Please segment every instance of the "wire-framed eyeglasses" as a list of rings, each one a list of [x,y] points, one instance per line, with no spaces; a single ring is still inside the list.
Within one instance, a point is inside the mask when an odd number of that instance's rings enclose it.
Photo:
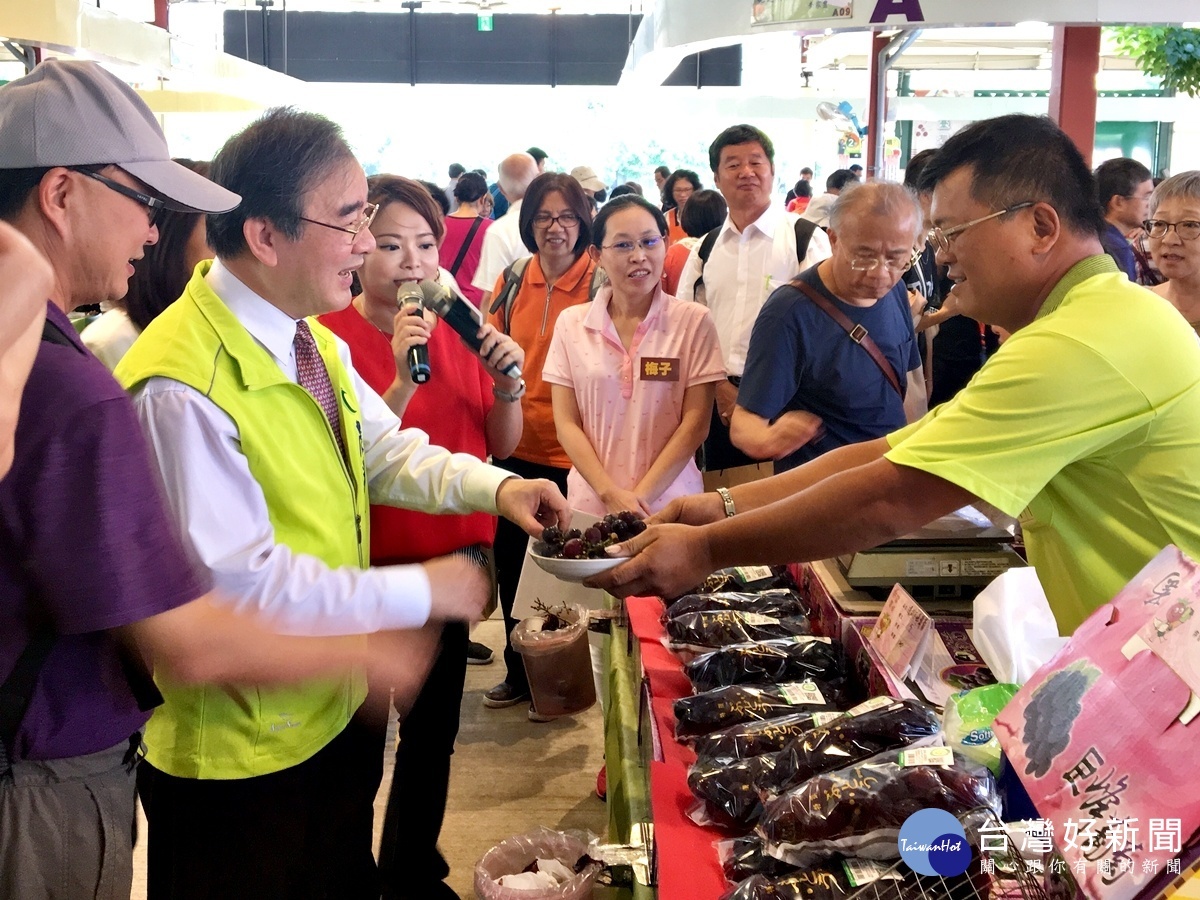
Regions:
[[[379,210],[379,205],[369,203],[363,208],[362,217],[354,226],[344,226],[327,223],[302,216],[298,217],[303,221],[346,233],[356,237],[364,229],[369,227]]]
[[[989,220],[1003,216],[1016,211],[1034,206],[1037,201],[1024,201],[956,226],[946,229],[934,227],[929,233],[929,239],[940,253],[948,253],[954,238],[969,228]]]
[[[656,235],[635,240],[619,241],[609,245],[601,245],[601,249],[610,250],[620,255],[630,255],[639,247],[646,252],[652,252],[665,243],[662,236]]]

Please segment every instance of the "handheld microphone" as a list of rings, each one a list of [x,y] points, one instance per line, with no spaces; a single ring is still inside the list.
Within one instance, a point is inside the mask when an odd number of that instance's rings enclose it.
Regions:
[[[419,283],[426,308],[430,309],[442,319],[471,347],[478,353],[483,341],[476,336],[481,326],[473,307],[455,294],[448,288],[427,278]],[[515,362],[509,364],[502,373],[512,378],[519,378],[523,376],[520,368]]]
[[[416,384],[423,384],[429,381],[431,377],[431,371],[428,354],[428,347],[423,344],[410,347],[407,354],[407,360],[411,379]],[[421,288],[417,285],[412,283],[405,283],[397,290],[397,306],[406,313],[420,313],[424,307],[424,295]]]

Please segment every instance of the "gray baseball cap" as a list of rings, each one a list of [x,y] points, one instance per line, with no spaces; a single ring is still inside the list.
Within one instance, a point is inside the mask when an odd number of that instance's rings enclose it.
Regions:
[[[151,110],[129,85],[93,61],[46,60],[27,75],[0,88],[0,169],[115,164],[143,182],[162,198],[169,209],[208,213],[226,212],[239,205],[241,197],[171,160],[164,136]]]

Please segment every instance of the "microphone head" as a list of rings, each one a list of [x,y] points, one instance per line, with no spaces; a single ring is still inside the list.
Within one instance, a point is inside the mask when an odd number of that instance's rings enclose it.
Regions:
[[[450,289],[430,279],[420,281],[419,288],[426,306],[440,316],[444,316],[454,302],[455,296]]]
[[[416,283],[408,282],[403,284],[398,288],[396,300],[398,308],[402,308],[407,305],[415,304],[419,306],[424,306],[424,295],[420,287]]]

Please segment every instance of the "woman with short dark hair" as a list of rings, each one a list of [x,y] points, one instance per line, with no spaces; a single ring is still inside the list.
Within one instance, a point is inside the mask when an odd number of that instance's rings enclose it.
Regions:
[[[675,295],[683,268],[691,251],[705,234],[721,226],[726,218],[728,207],[722,195],[716,190],[701,190],[692,194],[680,216],[680,223],[686,236],[675,242],[668,248],[663,271],[663,287],[666,294]]]

